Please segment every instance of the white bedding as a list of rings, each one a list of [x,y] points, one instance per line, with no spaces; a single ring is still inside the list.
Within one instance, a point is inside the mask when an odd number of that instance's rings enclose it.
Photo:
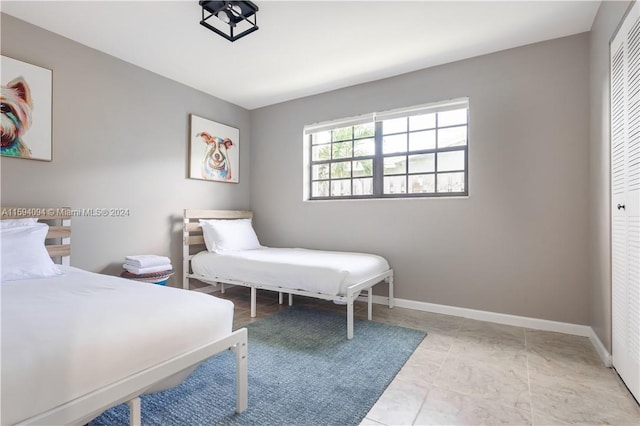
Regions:
[[[203,294],[96,274],[69,267],[63,267],[64,275],[50,278],[3,282],[1,286],[1,333],[2,411],[1,424],[12,424],[37,414],[168,359],[230,334],[232,329],[233,304],[229,301]]]
[[[265,248],[228,252],[219,254],[203,251],[194,256],[191,262],[194,273],[210,277],[238,280],[242,282],[267,285],[290,289],[303,290],[330,295],[346,295],[346,288],[389,270],[389,265],[385,259],[379,256],[368,254],[312,250],[297,248]]]

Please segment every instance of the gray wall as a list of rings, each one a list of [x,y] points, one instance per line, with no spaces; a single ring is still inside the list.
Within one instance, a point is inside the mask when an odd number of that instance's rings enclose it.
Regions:
[[[181,217],[183,208],[248,208],[250,204],[250,135],[249,114],[247,110],[182,85],[9,16],[1,14],[1,51],[4,55],[53,70],[54,149],[52,163],[3,157],[0,161],[2,183],[1,206],[67,206],[75,208],[117,207],[131,209],[129,218],[77,217],[73,219],[72,265],[93,271],[119,273],[125,255],[151,253],[170,256],[177,273],[173,278],[173,285],[181,285]],[[240,184],[217,183],[186,179],[190,113],[240,128]]]
[[[496,53],[267,107],[252,111],[251,202],[261,243],[272,246],[298,246],[321,249],[365,251],[385,256],[396,271],[397,298],[582,324],[589,322],[588,250],[589,164],[589,34],[583,34]],[[306,124],[464,96],[470,98],[470,198],[355,201],[302,202],[303,153],[302,128]]]
[[[589,270],[591,299],[589,323],[607,349],[611,352],[611,281],[610,216],[610,114],[609,43],[630,2],[602,2],[590,33],[590,103],[591,107],[590,120],[590,173],[589,177],[590,195],[590,225],[591,233]]]

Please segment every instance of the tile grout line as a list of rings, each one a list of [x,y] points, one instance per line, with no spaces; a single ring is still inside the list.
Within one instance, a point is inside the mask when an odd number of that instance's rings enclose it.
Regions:
[[[420,405],[413,418],[410,425],[414,425],[424,406],[429,393],[428,389],[427,392]],[[435,379],[439,373],[442,368],[442,366],[446,360],[446,355],[442,362],[438,368],[438,371],[434,376],[433,382]],[[423,343],[426,338],[428,338],[428,334],[429,332],[427,330],[427,335],[423,341]],[[433,385],[433,383],[430,384]],[[448,355],[448,350],[447,353]]]
[[[429,393],[429,391],[427,391],[427,393],[423,399],[421,404],[413,418],[411,425],[415,425],[417,423],[415,423],[422,410],[422,409],[424,406]]]
[[[527,336],[527,329],[524,327],[525,347],[526,360],[527,376],[527,381],[530,400],[530,406],[531,424],[534,425],[534,420],[533,403],[533,396],[531,390],[531,378],[529,360],[529,354]]]
[[[436,386],[435,382],[443,367],[445,363],[449,357],[451,353],[451,349],[454,343],[452,343],[446,352],[446,354],[441,364],[439,365],[437,373],[434,376],[431,386],[432,387]],[[424,406],[427,398],[429,394],[429,390],[423,399],[423,400],[418,410],[413,419],[411,424],[414,425]],[[459,328],[456,331],[454,339],[457,339]]]

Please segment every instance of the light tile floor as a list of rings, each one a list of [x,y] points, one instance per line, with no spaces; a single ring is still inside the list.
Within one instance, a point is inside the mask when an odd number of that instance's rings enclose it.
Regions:
[[[587,338],[509,326],[400,308],[389,309],[380,305],[374,305],[373,319],[378,321],[427,331],[428,335],[416,350],[364,419],[361,425],[440,425],[445,424],[468,425],[562,425],[571,424],[640,425],[640,408],[614,371],[604,366]],[[257,318],[250,318],[249,289],[236,287],[219,296],[232,300],[236,306],[234,328],[238,328],[288,307],[278,304],[277,295],[271,292],[258,292]],[[345,313],[345,307],[314,299],[295,297],[294,304]],[[366,304],[357,302],[355,310],[357,317],[366,319]]]

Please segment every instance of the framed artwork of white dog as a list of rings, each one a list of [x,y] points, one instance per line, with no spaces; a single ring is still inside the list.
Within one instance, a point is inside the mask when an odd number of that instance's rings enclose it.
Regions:
[[[239,130],[235,128],[191,114],[190,133],[189,178],[225,182],[238,183],[239,179]]]
[[[47,69],[4,56],[0,56],[1,108],[1,155],[9,157],[52,161],[52,71]]]

